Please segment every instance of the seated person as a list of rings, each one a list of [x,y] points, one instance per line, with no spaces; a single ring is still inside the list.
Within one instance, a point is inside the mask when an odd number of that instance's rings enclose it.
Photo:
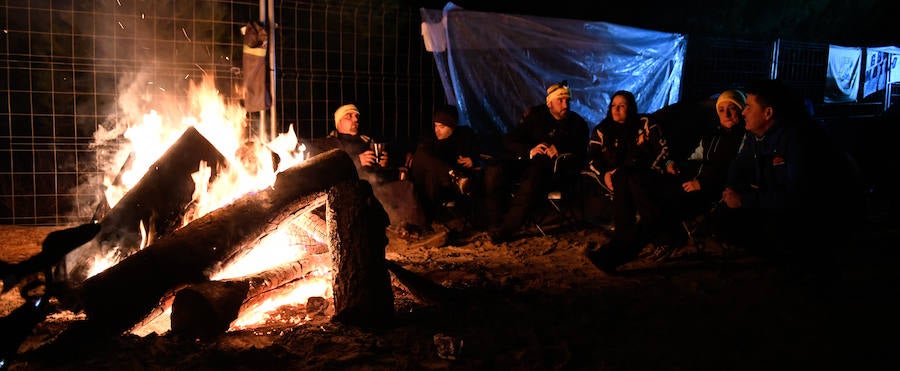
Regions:
[[[735,156],[746,132],[742,112],[746,103],[744,94],[738,90],[726,90],[717,97],[715,108],[718,116],[718,124],[714,133],[702,137],[698,145],[686,160],[667,162],[666,172],[676,176],[682,181],[677,185],[682,192],[677,192],[674,207],[681,211],[681,219],[694,218],[715,208],[720,202],[727,178],[728,168]]]
[[[778,80],[762,80],[746,87],[746,106],[743,112],[747,132],[739,151],[730,166],[728,180],[722,195],[723,201],[727,206],[722,212],[724,231],[723,238],[726,242],[770,258],[786,259],[800,268],[831,276],[837,272],[833,255],[837,249],[851,245],[852,232],[858,230],[851,225],[862,218],[863,196],[860,178],[852,159],[823,128],[815,123],[801,101],[788,86]]]
[[[589,130],[587,123],[583,117],[569,109],[570,93],[567,82],[552,84],[547,90],[546,103],[534,107],[525,114],[520,123],[509,131],[504,138],[504,145],[508,161],[513,161],[508,166],[519,181],[508,209],[499,226],[494,227],[490,232],[491,239],[495,244],[510,240],[513,234],[521,228],[527,217],[555,186],[562,184],[574,184],[580,171],[584,166],[586,156]],[[558,169],[557,158],[566,157],[563,166]]]
[[[471,180],[478,165],[479,155],[478,147],[471,127],[458,127],[458,112],[455,106],[447,106],[437,107],[433,114],[433,134],[423,138],[419,143],[409,164],[411,177],[427,217],[433,219],[437,208],[443,201],[456,199],[459,194],[471,195]]]
[[[338,147],[348,153],[356,166],[360,179],[369,181],[373,188],[373,192],[386,211],[390,221],[390,229],[404,238],[415,240],[440,238],[440,233],[436,234],[427,221],[425,214],[417,201],[412,183],[407,180],[400,180],[397,170],[388,167],[389,160],[387,151],[384,151],[378,159],[371,148],[372,138],[359,133],[359,110],[354,104],[347,104],[338,108],[335,113],[335,129],[325,137],[311,142],[311,154],[315,155]],[[446,239],[446,231],[442,231],[444,240]]]
[[[597,266],[607,272],[613,271],[619,266],[635,258],[643,246],[652,242],[652,253],[647,256],[654,260],[668,255],[674,249],[672,245],[677,236],[668,222],[670,216],[666,214],[664,186],[666,180],[663,175],[668,147],[660,126],[639,114],[634,95],[627,91],[618,91],[613,94],[606,117],[591,131],[590,148],[590,166],[597,171],[607,189],[612,192],[612,214],[614,229],[609,243],[600,248],[591,259]]]
[[[477,224],[482,227],[491,220],[496,220],[498,213],[496,190],[486,191],[486,184],[494,184],[498,182],[485,182],[486,172],[491,173],[490,169],[485,169],[474,132],[469,126],[458,126],[458,110],[455,106],[446,105],[436,109],[433,114],[434,134],[422,139],[408,164],[417,195],[428,219],[433,220],[437,209],[443,202],[458,200],[461,195],[470,196],[469,201],[477,200],[478,204],[484,203],[487,207],[483,218],[474,218]]]

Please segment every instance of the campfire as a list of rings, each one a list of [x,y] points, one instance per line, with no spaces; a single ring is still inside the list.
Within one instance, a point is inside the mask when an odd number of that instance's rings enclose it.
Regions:
[[[130,332],[140,335],[171,331],[199,338],[213,336],[226,331],[253,328],[268,322],[270,313],[283,306],[302,306],[307,309],[280,321],[292,324],[303,324],[307,315],[331,306],[334,319],[359,324],[383,324],[393,313],[393,298],[384,259],[386,215],[366,182],[360,182],[348,154],[335,150],[310,158],[292,130],[270,139],[247,137],[246,114],[239,106],[228,106],[209,81],[191,86],[187,105],[152,108],[137,119],[97,133],[97,144],[106,145],[105,138],[125,137],[127,144],[106,154],[112,166],[104,182],[106,204],[96,209],[95,218],[102,225],[96,237],[69,254],[55,273],[54,281],[66,283],[93,326],[114,332]]]

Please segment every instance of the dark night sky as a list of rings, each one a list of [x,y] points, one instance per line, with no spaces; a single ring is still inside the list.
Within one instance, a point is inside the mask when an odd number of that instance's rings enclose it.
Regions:
[[[520,0],[456,0],[455,4],[469,10],[601,21],[661,31],[753,40],[782,38],[791,41],[812,42],[853,46],[873,46],[900,45],[900,26],[896,25],[896,6],[887,0],[756,0],[668,2],[659,1],[623,0],[610,1],[598,0],[590,2],[572,1],[540,2],[532,5]],[[446,1],[422,0],[419,4],[428,8],[442,8]]]

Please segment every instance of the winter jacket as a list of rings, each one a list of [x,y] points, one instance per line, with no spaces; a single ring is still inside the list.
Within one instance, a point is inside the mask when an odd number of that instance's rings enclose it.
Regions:
[[[725,186],[728,176],[728,170],[732,160],[736,157],[738,150],[746,132],[743,127],[736,126],[729,128],[718,126],[714,134],[701,138],[699,144],[687,159],[677,162],[680,173],[686,180],[695,179],[700,182],[701,191],[711,198],[717,199],[721,197],[721,193]]]
[[[740,193],[742,208],[760,208],[778,212],[789,211],[804,211],[806,215],[825,215],[836,209],[844,210],[849,202],[855,202],[860,192],[860,179],[855,165],[847,154],[835,144],[827,133],[813,122],[786,125],[776,122],[763,136],[747,133],[729,170],[728,186]],[[822,210],[826,213],[807,213],[812,210]]]
[[[433,135],[420,141],[416,151],[425,151],[455,169],[462,170],[456,163],[458,156],[468,157],[472,159],[476,167],[480,157],[480,151],[476,139],[474,131],[468,126],[458,126],[454,130],[451,136],[443,140],[439,140]]]
[[[656,172],[662,173],[668,156],[668,146],[660,126],[654,123],[646,116],[636,120],[630,120],[625,123],[617,123],[608,117],[595,126],[591,133],[590,142],[590,166],[601,174],[620,168],[633,169],[650,169]]]
[[[576,112],[568,111],[563,120],[556,120],[550,112],[546,105],[539,105],[533,107],[522,119],[520,123],[510,130],[504,138],[504,145],[507,153],[515,159],[528,159],[530,150],[538,144],[543,143],[556,146],[558,153],[563,154],[567,153],[572,156],[570,160],[583,163],[586,158],[589,130],[586,120]]]
[[[369,150],[372,139],[368,136],[360,134],[354,135],[338,133],[336,130],[332,130],[326,137],[312,141],[312,155],[319,154],[337,148],[342,150],[349,154],[360,175],[367,173],[374,171],[371,169],[362,167],[359,161],[359,154]]]

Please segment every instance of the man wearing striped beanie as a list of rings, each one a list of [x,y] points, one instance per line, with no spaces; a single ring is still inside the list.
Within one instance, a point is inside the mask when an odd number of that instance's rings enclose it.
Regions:
[[[492,229],[490,233],[492,241],[498,243],[510,240],[515,231],[519,230],[532,210],[544,200],[549,192],[566,184],[575,184],[578,174],[583,167],[587,152],[589,135],[589,128],[585,118],[570,110],[571,93],[566,80],[550,85],[546,90],[545,104],[534,106],[524,115],[520,122],[507,133],[504,139],[504,148],[509,158],[517,159],[509,168],[514,170],[509,173],[508,179],[512,180],[512,184],[518,184],[506,213],[497,227]]]

